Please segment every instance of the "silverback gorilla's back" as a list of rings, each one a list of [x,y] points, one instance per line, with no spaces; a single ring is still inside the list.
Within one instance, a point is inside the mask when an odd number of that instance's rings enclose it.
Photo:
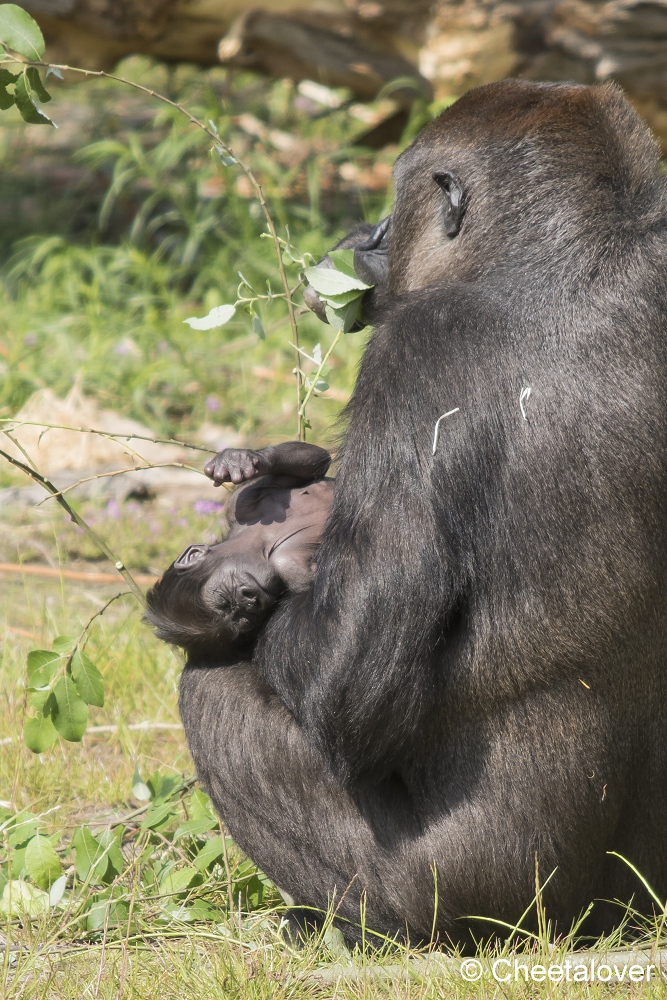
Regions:
[[[607,852],[619,852],[640,870],[662,899],[667,895],[667,624],[667,195],[655,144],[617,89],[504,81],[470,92],[426,128],[395,165],[397,197],[391,224],[356,254],[365,275],[380,251],[389,257],[388,280],[374,292],[375,330],[360,368],[334,500],[312,591],[289,598],[265,628],[252,662],[184,669],[180,707],[197,770],[236,841],[299,904],[324,908],[335,895],[341,917],[358,924],[360,895],[367,894],[366,924],[380,932],[428,938],[432,928],[436,865],[439,936],[466,943],[466,915],[516,922],[534,896],[536,857],[542,882],[557,868],[543,896],[548,916],[564,932],[593,898],[630,900],[647,911],[651,903],[629,868]],[[591,932],[608,929],[622,910],[598,901],[588,925]],[[441,425],[433,455],[435,421],[457,407]]]

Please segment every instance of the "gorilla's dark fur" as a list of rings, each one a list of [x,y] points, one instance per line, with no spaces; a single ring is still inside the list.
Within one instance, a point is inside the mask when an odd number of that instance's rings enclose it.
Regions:
[[[442,939],[465,940],[466,915],[515,922],[534,897],[536,856],[542,880],[557,869],[544,894],[547,915],[564,931],[593,898],[650,904],[635,876],[610,850],[629,858],[663,899],[667,892],[667,191],[655,143],[616,88],[504,82],[471,91],[425,129],[395,165],[397,200],[389,231],[380,237],[389,259],[388,284],[376,292],[376,324],[348,411],[349,427],[313,590],[287,599],[268,622],[251,662],[186,665],[181,686],[181,712],[197,770],[236,841],[299,904],[322,907],[335,895],[343,917],[358,922],[360,895],[366,893],[368,927],[428,939],[433,921],[434,865],[437,871],[437,929]],[[589,928],[601,932],[619,918],[618,908],[596,902]],[[458,407],[440,426],[434,455],[434,428],[439,416]]]

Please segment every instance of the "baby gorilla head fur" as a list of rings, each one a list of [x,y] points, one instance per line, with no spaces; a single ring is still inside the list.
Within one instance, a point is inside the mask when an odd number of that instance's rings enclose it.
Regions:
[[[145,620],[154,627],[159,638],[185,649],[190,658],[205,658],[226,649],[250,644],[254,636],[267,619],[284,590],[284,584],[269,562],[249,554],[231,553],[227,543],[219,543],[211,546],[204,544],[191,545],[180,555],[148,593]]]

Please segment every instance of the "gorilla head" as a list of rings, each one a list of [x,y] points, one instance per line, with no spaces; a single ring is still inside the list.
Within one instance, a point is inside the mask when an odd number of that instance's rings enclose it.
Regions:
[[[196,544],[188,546],[147,594],[146,622],[154,627],[159,638],[184,648],[190,656],[206,657],[250,640],[268,617],[285,589],[284,584],[272,564],[252,551],[249,545],[237,545],[228,540],[214,545]]]

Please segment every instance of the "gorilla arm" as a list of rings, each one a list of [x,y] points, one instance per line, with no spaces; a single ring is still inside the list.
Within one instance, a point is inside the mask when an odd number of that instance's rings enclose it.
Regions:
[[[219,486],[226,482],[237,484],[268,474],[286,479],[285,486],[296,486],[319,479],[325,475],[331,462],[330,453],[324,449],[304,442],[294,441],[266,447],[256,451],[245,449],[225,449],[208,462],[204,468],[205,474],[214,480],[214,485]]]
[[[434,521],[430,492],[432,423],[430,413],[441,404],[428,401],[434,390],[421,343],[424,326],[413,322],[408,310],[392,310],[392,336],[381,325],[369,345],[350,406],[351,420],[331,511],[318,557],[314,589],[287,600],[274,616],[260,642],[256,662],[266,681],[277,693],[344,780],[387,774],[419,727],[423,742],[428,713],[434,708],[437,679],[436,653],[456,599],[450,564]],[[405,372],[410,371],[410,389],[406,391]]]

